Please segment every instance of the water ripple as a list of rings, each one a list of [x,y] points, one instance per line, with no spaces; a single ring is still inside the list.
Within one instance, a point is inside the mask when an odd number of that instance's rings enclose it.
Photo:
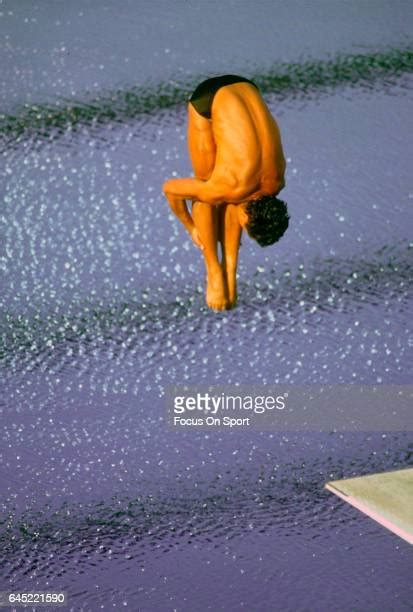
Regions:
[[[171,108],[184,103],[198,83],[213,74],[203,74],[184,79],[167,81],[154,86],[140,86],[126,90],[116,90],[89,101],[69,101],[61,100],[53,104],[38,104],[24,106],[16,110],[15,114],[0,114],[0,132],[4,149],[8,150],[15,142],[20,143],[22,138],[35,138],[45,142],[61,134],[74,131],[77,127],[86,125],[98,128],[101,124],[114,123],[124,123],[134,119],[141,119],[144,123],[146,117],[162,110]],[[335,58],[328,60],[309,59],[300,63],[277,63],[269,70],[246,75],[255,81],[264,94],[275,93],[280,101],[290,98],[305,98],[315,92],[325,91],[344,86],[355,86],[372,90],[376,85],[386,88],[394,85],[396,77],[413,71],[413,50],[409,47],[404,48],[391,48],[384,51],[367,54],[338,54]]]

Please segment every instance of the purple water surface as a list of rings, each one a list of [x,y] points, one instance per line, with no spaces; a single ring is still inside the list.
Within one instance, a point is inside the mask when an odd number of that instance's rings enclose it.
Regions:
[[[231,312],[213,313],[204,306],[204,264],[169,209],[159,187],[165,178],[188,174],[185,109],[181,106],[127,121],[49,131],[45,137],[29,130],[13,143],[3,138],[1,253],[1,424],[1,589],[68,590],[70,610],[128,609],[144,611],[268,610],[411,610],[412,551],[408,544],[322,489],[327,480],[411,466],[413,449],[411,432],[316,433],[171,431],[166,424],[165,388],[172,383],[334,384],[410,384],[412,377],[412,213],[411,76],[405,74],[369,87],[339,87],[311,95],[265,96],[279,122],[288,163],[287,186],[283,192],[291,217],[290,228],[279,244],[264,250],[243,237],[239,271],[239,306]],[[76,70],[57,53],[27,70],[27,82],[8,65],[9,102],[70,95],[58,79],[76,80]],[[363,47],[344,25],[338,40],[321,40],[310,27],[301,48],[275,41],[265,60],[296,60],[299,55]],[[395,43],[407,3],[382,4],[376,21],[365,11],[363,22],[369,44]],[[83,90],[85,76],[96,72],[105,46],[93,42],[89,64],[87,36],[80,28],[73,49],[87,58],[74,89]],[[50,24],[57,49],[77,27],[69,15],[47,19],[26,7],[28,18]],[[171,41],[168,65],[158,65],[158,80],[179,64],[183,73],[194,71],[193,59],[183,62],[187,42]],[[5,51],[19,67],[29,51],[20,29]],[[114,75],[118,47],[99,87],[130,80],[129,67]],[[220,46],[214,57],[204,60],[204,71],[230,67]],[[245,45],[236,51],[240,68],[258,64]],[[50,63],[50,72],[28,93],[24,87]],[[319,2],[312,18],[321,27],[324,2]],[[291,20],[308,4],[291,3]],[[141,66],[141,80],[150,79],[149,67]],[[108,2],[107,23],[117,32]],[[152,23],[148,4],[140,19]],[[223,14],[229,20],[230,2]]]

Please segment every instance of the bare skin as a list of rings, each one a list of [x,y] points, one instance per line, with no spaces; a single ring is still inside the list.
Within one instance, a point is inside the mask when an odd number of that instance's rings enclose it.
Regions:
[[[163,186],[163,190],[173,211],[184,225],[194,242],[203,252],[207,276],[206,300],[209,307],[216,310],[228,309],[235,305],[237,297],[236,274],[241,234],[248,221],[248,216],[245,210],[247,203],[268,194],[277,194],[284,186],[285,161],[278,126],[256,88],[249,83],[241,82],[222,87],[214,96],[210,120],[198,114],[192,104],[188,103],[188,144],[195,177],[167,180]],[[188,210],[186,200],[192,201],[192,216]],[[217,252],[221,246],[221,261]]]
[[[238,216],[237,206],[230,204],[226,204],[219,207],[202,202],[194,202],[192,208],[192,216],[203,253],[206,267],[207,279],[206,300],[209,307],[218,310],[230,308],[235,305],[237,296],[236,289],[236,274],[238,253],[242,229]],[[221,250],[221,260],[219,256],[219,250]]]

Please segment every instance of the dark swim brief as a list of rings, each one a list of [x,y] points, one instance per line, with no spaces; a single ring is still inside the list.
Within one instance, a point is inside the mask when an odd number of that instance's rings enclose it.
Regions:
[[[240,82],[246,82],[251,84],[258,89],[257,85],[250,80],[241,76],[228,74],[216,77],[209,78],[198,85],[189,100],[199,114],[208,119],[211,119],[211,109],[213,100],[216,93],[221,87]]]

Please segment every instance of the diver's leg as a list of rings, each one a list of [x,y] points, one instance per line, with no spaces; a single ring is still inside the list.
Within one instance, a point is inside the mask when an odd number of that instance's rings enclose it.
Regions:
[[[217,235],[218,231],[217,222],[217,212],[216,207],[206,203],[197,201],[193,203],[192,210],[192,217],[203,245],[203,251],[207,275],[207,281],[206,300],[209,307],[218,310],[224,310],[227,306],[227,298],[225,282],[222,268],[218,258],[217,247]]]
[[[226,264],[225,241],[225,220],[227,204],[222,204],[217,207],[217,245],[217,249],[220,248],[221,254],[221,268],[223,272],[225,288],[227,297],[228,297],[228,290],[227,281]]]
[[[223,254],[222,267],[224,271],[228,294],[228,307],[232,307],[236,304],[237,294],[236,275],[237,271],[238,255],[242,230],[236,209],[236,205],[229,204],[225,206],[225,212],[223,220]]]
[[[217,225],[217,249],[220,248],[221,256],[220,260],[222,269],[224,270],[225,262],[225,217],[227,205],[226,204],[222,204],[217,207],[216,215]]]

